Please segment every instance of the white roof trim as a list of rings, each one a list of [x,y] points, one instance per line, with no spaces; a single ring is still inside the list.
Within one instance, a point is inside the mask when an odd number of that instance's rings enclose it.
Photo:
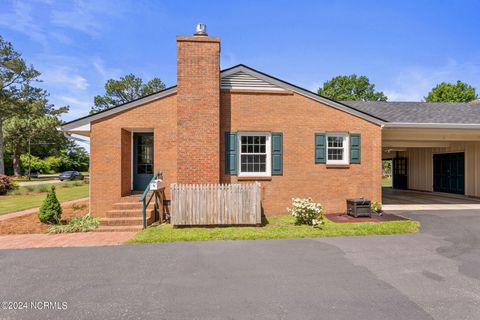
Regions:
[[[90,131],[90,123],[86,123],[88,124],[80,125],[80,126],[69,129],[68,131],[83,131],[87,132]]]
[[[90,115],[67,123],[60,127],[64,131],[77,131],[74,129],[88,125],[93,121],[107,117],[115,114],[141,105],[175,93],[176,93],[176,86],[172,87],[159,92],[131,102],[109,109],[105,111]],[[87,129],[90,130],[90,128]]]
[[[421,128],[444,129],[480,129],[480,124],[473,124],[451,123],[411,123],[393,122],[389,122],[384,124],[384,128]]]

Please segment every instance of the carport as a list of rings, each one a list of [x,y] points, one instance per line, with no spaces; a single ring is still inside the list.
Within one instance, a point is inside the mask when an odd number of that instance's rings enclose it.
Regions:
[[[431,198],[417,195],[419,197],[405,196],[402,201],[409,201],[413,204],[417,201],[434,201],[441,204],[441,197],[450,194],[463,195],[464,201],[468,200],[467,196],[473,198],[480,198],[480,103],[437,103],[415,102],[345,102],[350,106],[373,115],[385,121],[382,130],[382,160],[392,160],[393,187],[397,189],[433,192],[437,192],[435,196]],[[454,205],[453,198],[447,197],[445,201]],[[391,195],[386,195],[387,202]]]

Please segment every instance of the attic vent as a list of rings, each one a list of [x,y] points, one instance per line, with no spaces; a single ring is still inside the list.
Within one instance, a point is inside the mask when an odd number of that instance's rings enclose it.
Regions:
[[[221,89],[242,89],[265,90],[284,90],[284,89],[276,85],[261,79],[255,77],[242,71],[240,71],[233,74],[221,78]]]

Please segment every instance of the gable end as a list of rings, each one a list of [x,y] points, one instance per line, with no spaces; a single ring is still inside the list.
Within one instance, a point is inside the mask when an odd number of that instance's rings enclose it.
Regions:
[[[221,89],[240,89],[263,90],[277,90],[284,91],[284,89],[276,85],[266,81],[258,78],[252,75],[242,71],[237,72],[221,77]]]

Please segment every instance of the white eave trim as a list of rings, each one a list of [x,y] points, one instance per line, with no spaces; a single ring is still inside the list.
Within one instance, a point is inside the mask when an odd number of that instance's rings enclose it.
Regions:
[[[88,130],[90,130],[90,122],[107,117],[126,110],[133,108],[169,95],[176,93],[176,86],[174,86],[152,95],[115,107],[102,112],[81,118],[65,124],[60,128],[64,131],[78,131],[74,129],[76,129],[88,125]]]
[[[417,128],[448,129],[480,129],[480,124],[471,124],[449,123],[413,123],[389,122],[384,124],[384,128]]]

